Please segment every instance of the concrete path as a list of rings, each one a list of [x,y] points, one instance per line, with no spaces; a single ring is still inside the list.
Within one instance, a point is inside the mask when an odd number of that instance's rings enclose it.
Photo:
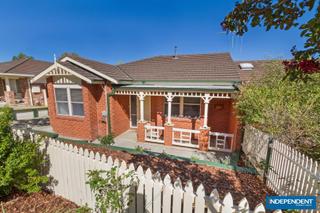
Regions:
[[[205,160],[209,161],[225,163],[229,163],[231,155],[229,153],[209,151],[210,152],[203,152],[196,149],[176,146],[172,146],[168,147],[161,144],[148,142],[141,143],[136,141],[136,131],[134,130],[128,130],[128,131],[116,137],[114,146],[130,148],[135,148],[139,146],[144,148],[145,149],[153,152],[160,153],[164,152],[171,155],[188,158],[194,157],[200,160]]]

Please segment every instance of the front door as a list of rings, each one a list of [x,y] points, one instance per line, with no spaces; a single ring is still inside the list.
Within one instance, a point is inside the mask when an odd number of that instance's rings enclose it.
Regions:
[[[137,96],[133,95],[131,95],[130,98],[130,126],[132,127],[136,127],[137,125]]]

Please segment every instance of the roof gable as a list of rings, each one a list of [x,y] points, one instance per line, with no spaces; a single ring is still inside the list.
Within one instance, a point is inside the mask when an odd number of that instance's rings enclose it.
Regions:
[[[69,62],[61,62],[57,63],[57,62],[52,65],[46,69],[41,72],[41,73],[37,75],[32,79],[31,78],[31,83],[33,83],[46,76],[57,76],[72,75],[77,77],[86,82],[91,84],[97,81],[103,81],[103,78],[100,77],[92,73],[91,73],[84,69],[80,67]]]

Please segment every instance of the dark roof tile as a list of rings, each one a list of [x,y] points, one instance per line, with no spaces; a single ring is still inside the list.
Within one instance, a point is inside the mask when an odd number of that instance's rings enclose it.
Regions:
[[[93,60],[91,60],[77,56],[73,55],[66,55],[69,57],[77,61],[94,69],[102,73],[103,74],[108,76],[117,80],[132,80],[127,74],[116,66],[100,62]]]
[[[135,80],[194,80],[225,81],[240,81],[238,70],[229,53],[216,53],[214,54],[205,54],[183,55],[179,55],[175,57],[171,56],[162,56],[154,57],[118,65],[124,71]]]
[[[36,75],[40,73],[51,65],[53,64],[45,61],[36,60],[32,59],[19,59],[13,61],[0,63],[0,73],[17,74],[21,74],[21,75],[25,74],[30,75]]]
[[[89,79],[94,81],[97,80],[104,80],[104,79],[90,72],[83,68],[72,63],[67,61],[68,62],[57,62],[60,64],[63,66],[64,66],[81,75]]]

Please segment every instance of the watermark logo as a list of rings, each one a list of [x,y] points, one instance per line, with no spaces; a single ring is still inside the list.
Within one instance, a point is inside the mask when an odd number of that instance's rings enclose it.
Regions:
[[[266,199],[266,208],[269,209],[290,209],[295,210],[295,209],[299,210],[306,209],[316,209],[316,196],[267,196]]]

